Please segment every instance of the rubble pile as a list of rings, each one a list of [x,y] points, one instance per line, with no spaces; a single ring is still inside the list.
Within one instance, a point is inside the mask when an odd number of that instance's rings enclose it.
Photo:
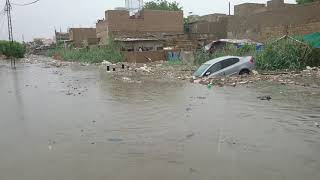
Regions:
[[[192,78],[192,74],[196,68],[193,66],[189,66],[184,64],[174,65],[169,65],[168,62],[164,61],[158,61],[160,62],[155,62],[146,64],[136,63],[126,63],[108,64],[110,67],[108,72],[112,73],[114,77],[118,76],[127,77],[133,77],[131,76],[140,77],[148,77],[157,79],[174,80],[187,80],[191,78]],[[107,65],[103,64],[100,65],[101,69],[102,67],[105,71]],[[117,71],[113,72],[112,68],[113,70],[114,67]],[[122,69],[122,65],[124,65],[124,69]],[[130,82],[132,81],[127,81]]]
[[[43,63],[45,68],[55,67],[59,68],[60,67],[68,66],[68,65],[72,64],[72,62],[68,62],[59,60],[54,60],[54,59],[43,56],[41,56],[41,60],[38,55],[32,55],[32,54],[22,59],[21,60],[22,63],[34,64]]]

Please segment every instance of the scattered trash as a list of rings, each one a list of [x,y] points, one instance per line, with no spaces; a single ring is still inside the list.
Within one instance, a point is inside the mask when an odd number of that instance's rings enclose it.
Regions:
[[[187,113],[188,112],[192,110],[192,109],[193,108],[189,107],[187,108],[186,109]]]
[[[142,68],[141,66],[139,69],[146,72],[150,73],[151,72],[151,68],[149,68],[145,63]]]
[[[255,76],[259,75],[258,71],[254,70],[252,70],[252,74]]]
[[[317,122],[315,122],[315,126],[319,128],[320,128],[320,124]]]
[[[192,133],[190,135],[189,133],[186,137],[186,138],[190,138],[194,136],[196,134]]]
[[[101,64],[102,65],[111,65],[112,63],[108,61],[104,60]]]
[[[202,99],[202,100],[206,99],[206,97],[202,97],[200,96],[196,98],[198,99]]]
[[[112,138],[108,139],[108,141],[115,142],[119,142],[123,141],[123,139],[117,138]]]
[[[91,64],[87,63],[80,63],[81,66],[89,66]]]
[[[256,97],[261,100],[265,100],[270,101],[272,99],[271,96],[259,96],[261,97]]]
[[[192,168],[189,168],[189,172],[192,173],[196,173],[198,171]]]
[[[53,145],[56,144],[56,141],[48,140],[48,149],[51,150],[53,149]]]

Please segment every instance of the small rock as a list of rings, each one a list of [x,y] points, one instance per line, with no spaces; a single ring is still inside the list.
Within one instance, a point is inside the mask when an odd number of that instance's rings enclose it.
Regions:
[[[186,138],[190,138],[194,136],[196,134],[192,133],[190,135],[189,133],[186,137]]]
[[[265,100],[270,101],[272,99],[271,96],[259,96],[261,97],[256,97],[261,100]]]
[[[108,141],[115,142],[119,142],[124,141],[122,139],[118,138],[112,138],[108,139]]]

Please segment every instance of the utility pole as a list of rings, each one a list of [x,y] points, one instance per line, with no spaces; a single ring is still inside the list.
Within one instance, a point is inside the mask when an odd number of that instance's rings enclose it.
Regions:
[[[229,17],[231,14],[231,2],[229,0]]]
[[[6,0],[5,10],[7,15],[8,25],[8,34],[11,48],[12,48],[13,42],[12,22],[11,13],[12,6],[11,5],[10,0]],[[11,57],[10,56],[11,60],[11,65],[14,69],[15,67],[15,59]]]

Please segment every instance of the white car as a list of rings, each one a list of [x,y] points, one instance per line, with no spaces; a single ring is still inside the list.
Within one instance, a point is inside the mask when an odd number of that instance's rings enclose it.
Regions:
[[[234,56],[224,56],[214,59],[210,60],[206,62],[198,68],[198,69],[194,74],[195,77],[209,77],[220,76],[235,75],[250,74],[250,73],[254,66],[254,58],[251,56],[242,57]]]

